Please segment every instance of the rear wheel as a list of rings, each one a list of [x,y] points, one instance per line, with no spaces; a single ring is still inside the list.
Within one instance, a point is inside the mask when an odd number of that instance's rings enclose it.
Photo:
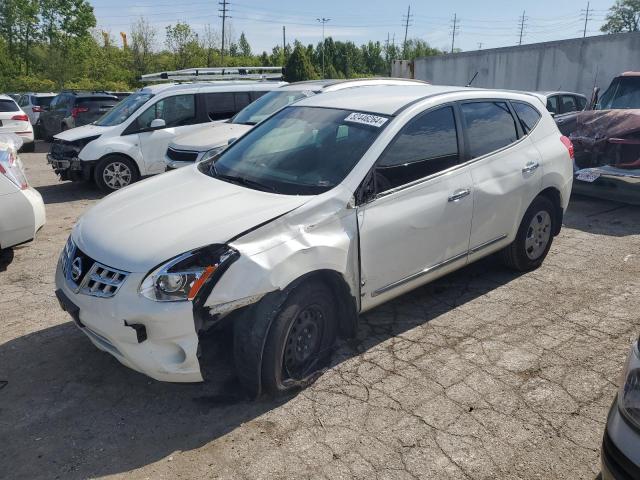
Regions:
[[[33,153],[35,150],[35,141],[27,143],[26,143],[22,145],[21,151],[27,153]]]
[[[94,181],[103,191],[110,192],[118,190],[127,186],[135,182],[140,178],[136,167],[133,161],[126,157],[118,155],[111,155],[100,161],[96,167],[94,173]]]
[[[505,264],[513,269],[521,271],[528,271],[538,268],[544,261],[552,244],[556,219],[554,213],[554,207],[551,201],[545,197],[537,197],[526,211],[514,242],[502,251],[502,257]]]
[[[337,321],[335,301],[331,292],[325,284],[319,281],[311,281],[301,285],[294,290],[280,309],[269,331],[263,355],[262,382],[265,389],[272,393],[281,393],[291,390],[305,387],[313,382],[327,365],[335,342]]]

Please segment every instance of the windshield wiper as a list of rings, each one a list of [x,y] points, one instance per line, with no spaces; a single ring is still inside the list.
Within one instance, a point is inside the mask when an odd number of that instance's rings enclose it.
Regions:
[[[274,187],[255,181],[242,177],[235,176],[218,173],[215,167],[215,162],[212,162],[212,166],[211,170],[215,177],[228,182],[264,191],[269,191],[275,193],[279,193]]]
[[[258,123],[256,122],[251,121],[248,121],[244,122],[234,122],[234,123],[243,125],[254,126]]]

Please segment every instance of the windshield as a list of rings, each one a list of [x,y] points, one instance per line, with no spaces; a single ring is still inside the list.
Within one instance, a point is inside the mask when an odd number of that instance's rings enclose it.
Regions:
[[[140,92],[129,96],[120,102],[107,113],[98,119],[94,124],[100,126],[112,126],[121,124],[126,120],[152,97],[153,97],[153,94]]]
[[[388,122],[388,117],[336,109],[307,107],[287,107],[261,123],[213,160],[200,164],[200,170],[214,177],[251,188],[289,195],[312,195],[325,192],[340,183],[358,162]]]
[[[231,123],[250,125],[255,125],[277,111],[302,98],[314,95],[313,91],[299,91],[291,90],[281,91],[275,90],[264,95],[243,109],[233,118]]]
[[[602,96],[596,108],[597,110],[620,109],[640,109],[640,77],[620,77],[615,79]]]

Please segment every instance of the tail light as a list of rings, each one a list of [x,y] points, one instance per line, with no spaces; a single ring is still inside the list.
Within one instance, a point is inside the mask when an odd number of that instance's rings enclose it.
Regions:
[[[24,190],[28,188],[28,182],[22,168],[22,166],[17,156],[13,150],[0,150],[0,174],[5,176],[20,189]]]
[[[15,115],[10,119],[14,120],[21,121],[29,121],[29,117],[25,114],[17,114],[19,115]]]
[[[43,112],[43,110],[41,106],[34,106],[33,105],[32,110],[35,113],[39,113]]]
[[[569,153],[570,158],[574,161],[574,148],[573,144],[569,138],[565,136],[561,136],[560,140],[567,149]]]
[[[77,118],[78,114],[87,112],[90,110],[86,107],[74,107],[71,112],[71,114],[73,118]]]

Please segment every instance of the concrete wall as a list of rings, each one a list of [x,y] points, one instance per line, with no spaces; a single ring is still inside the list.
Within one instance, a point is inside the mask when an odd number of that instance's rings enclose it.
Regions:
[[[640,71],[640,33],[624,33],[550,42],[519,46],[458,53],[450,55],[419,58],[414,61],[413,78],[429,81],[434,84],[455,85],[465,86],[475,73],[479,72],[472,85],[476,87],[501,88],[532,91],[563,90],[578,92],[590,97],[594,83],[604,90],[614,76],[622,72],[632,70]],[[398,68],[393,68],[392,76],[406,76],[410,69],[401,63],[397,63]]]

